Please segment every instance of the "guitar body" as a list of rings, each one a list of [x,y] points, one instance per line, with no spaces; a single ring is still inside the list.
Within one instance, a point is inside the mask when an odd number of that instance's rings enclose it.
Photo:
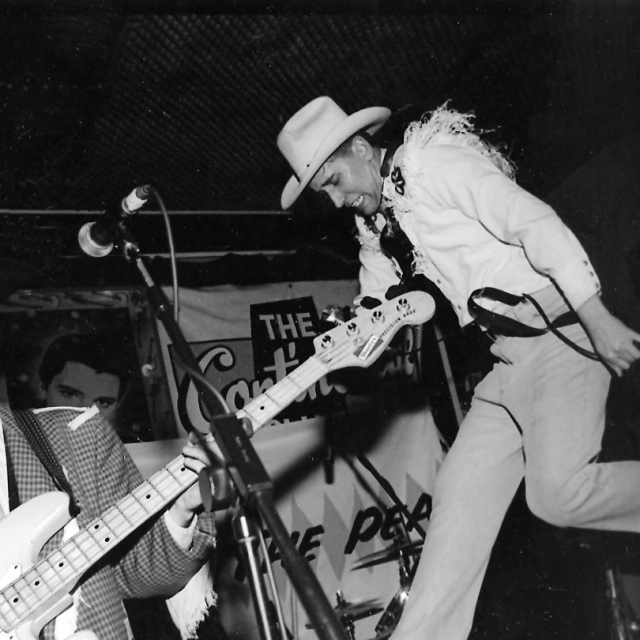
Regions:
[[[61,492],[49,492],[36,497],[17,508],[0,522],[0,547],[2,551],[0,558],[0,589],[17,579],[36,562],[43,545],[56,533],[70,521],[69,506],[69,496]],[[36,640],[43,626],[71,605],[72,598],[65,592],[53,601],[44,602],[33,619],[16,629],[0,631],[0,639]]]

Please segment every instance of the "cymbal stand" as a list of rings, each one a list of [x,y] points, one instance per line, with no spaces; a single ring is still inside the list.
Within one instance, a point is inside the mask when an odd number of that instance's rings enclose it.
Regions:
[[[340,619],[345,629],[350,640],[355,640],[355,626],[354,621],[347,613],[343,613],[340,615]],[[347,605],[347,602],[343,595],[341,591],[336,592],[337,609],[340,610],[345,609]]]
[[[268,606],[269,600],[260,568],[259,543],[260,532],[256,522],[249,518],[240,505],[236,510],[232,520],[232,526],[235,538],[240,550],[245,572],[249,581],[253,600],[257,615],[257,623],[261,637],[267,640],[275,640],[278,631],[274,627],[272,616]],[[278,627],[282,634],[284,627],[283,622],[279,618]]]
[[[386,638],[392,633],[398,623],[408,599],[409,593],[418,564],[419,558],[415,559],[412,567],[409,554],[401,548],[399,552],[399,577],[400,587],[382,614],[375,628],[376,638]],[[426,532],[416,520],[395,492],[390,482],[381,475],[365,454],[359,451],[356,455],[357,460],[371,473],[380,486],[384,490],[406,520],[399,523],[399,537],[404,538],[405,542],[410,542],[408,530],[415,529],[422,539],[426,539]]]
[[[382,614],[375,628],[376,637],[386,637],[394,630],[398,623],[408,599],[410,590],[419,560],[417,557],[411,567],[409,555],[405,550],[399,549],[399,579],[400,587],[395,594],[391,601]]]

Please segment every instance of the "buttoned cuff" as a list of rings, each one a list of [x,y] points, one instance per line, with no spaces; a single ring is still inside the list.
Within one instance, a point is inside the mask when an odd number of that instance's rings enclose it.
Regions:
[[[574,261],[555,277],[556,282],[567,299],[575,310],[596,294],[600,294],[601,288],[600,281],[593,267],[588,259],[583,258]]]

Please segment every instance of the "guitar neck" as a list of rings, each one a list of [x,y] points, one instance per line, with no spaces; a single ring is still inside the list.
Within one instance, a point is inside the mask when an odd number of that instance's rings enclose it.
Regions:
[[[43,602],[61,592],[69,591],[86,571],[131,533],[160,511],[170,502],[197,481],[197,475],[184,466],[183,457],[179,456],[120,501],[68,540],[58,549],[37,563],[17,580],[3,590],[0,599],[0,611],[9,628],[15,628],[34,614]]]
[[[276,416],[328,372],[328,367],[316,356],[312,356],[284,378],[278,382],[256,399],[250,402],[235,414],[237,418],[248,418],[251,423],[254,433]]]

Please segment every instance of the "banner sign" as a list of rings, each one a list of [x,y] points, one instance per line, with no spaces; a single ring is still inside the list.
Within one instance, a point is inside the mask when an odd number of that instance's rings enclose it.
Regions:
[[[400,511],[407,510],[423,529],[427,529],[434,478],[442,458],[441,443],[427,404],[421,372],[421,328],[403,327],[381,358],[372,367],[338,370],[316,382],[254,436],[252,442],[274,484],[276,507],[300,554],[310,563],[330,602],[343,598],[350,604],[376,602],[375,610],[356,621],[357,638],[373,638],[375,624],[400,587],[398,559],[393,549],[380,562],[360,567],[373,554],[383,553],[407,535],[414,544],[421,538]],[[181,327],[207,379],[219,390],[232,414],[282,380],[313,354],[313,338],[317,335],[319,311],[328,305],[350,305],[357,292],[356,282],[315,282],[266,285],[252,288],[218,287],[209,290],[181,291]],[[240,640],[259,640],[248,582],[240,562],[237,542],[225,536],[226,527],[220,526],[217,585],[222,620],[229,634]],[[163,356],[181,427],[208,432],[209,422],[194,387],[175,360],[172,346],[159,326]],[[317,637],[282,566],[277,547],[265,529],[266,548],[288,631],[294,639]]]
[[[308,297],[251,305],[250,310],[254,373],[258,379],[278,382],[288,375],[314,354],[313,340],[319,332],[319,317],[312,297]],[[323,377],[298,397],[295,402],[280,413],[277,420],[294,420],[317,415],[325,415],[329,412],[344,408],[343,395]]]

